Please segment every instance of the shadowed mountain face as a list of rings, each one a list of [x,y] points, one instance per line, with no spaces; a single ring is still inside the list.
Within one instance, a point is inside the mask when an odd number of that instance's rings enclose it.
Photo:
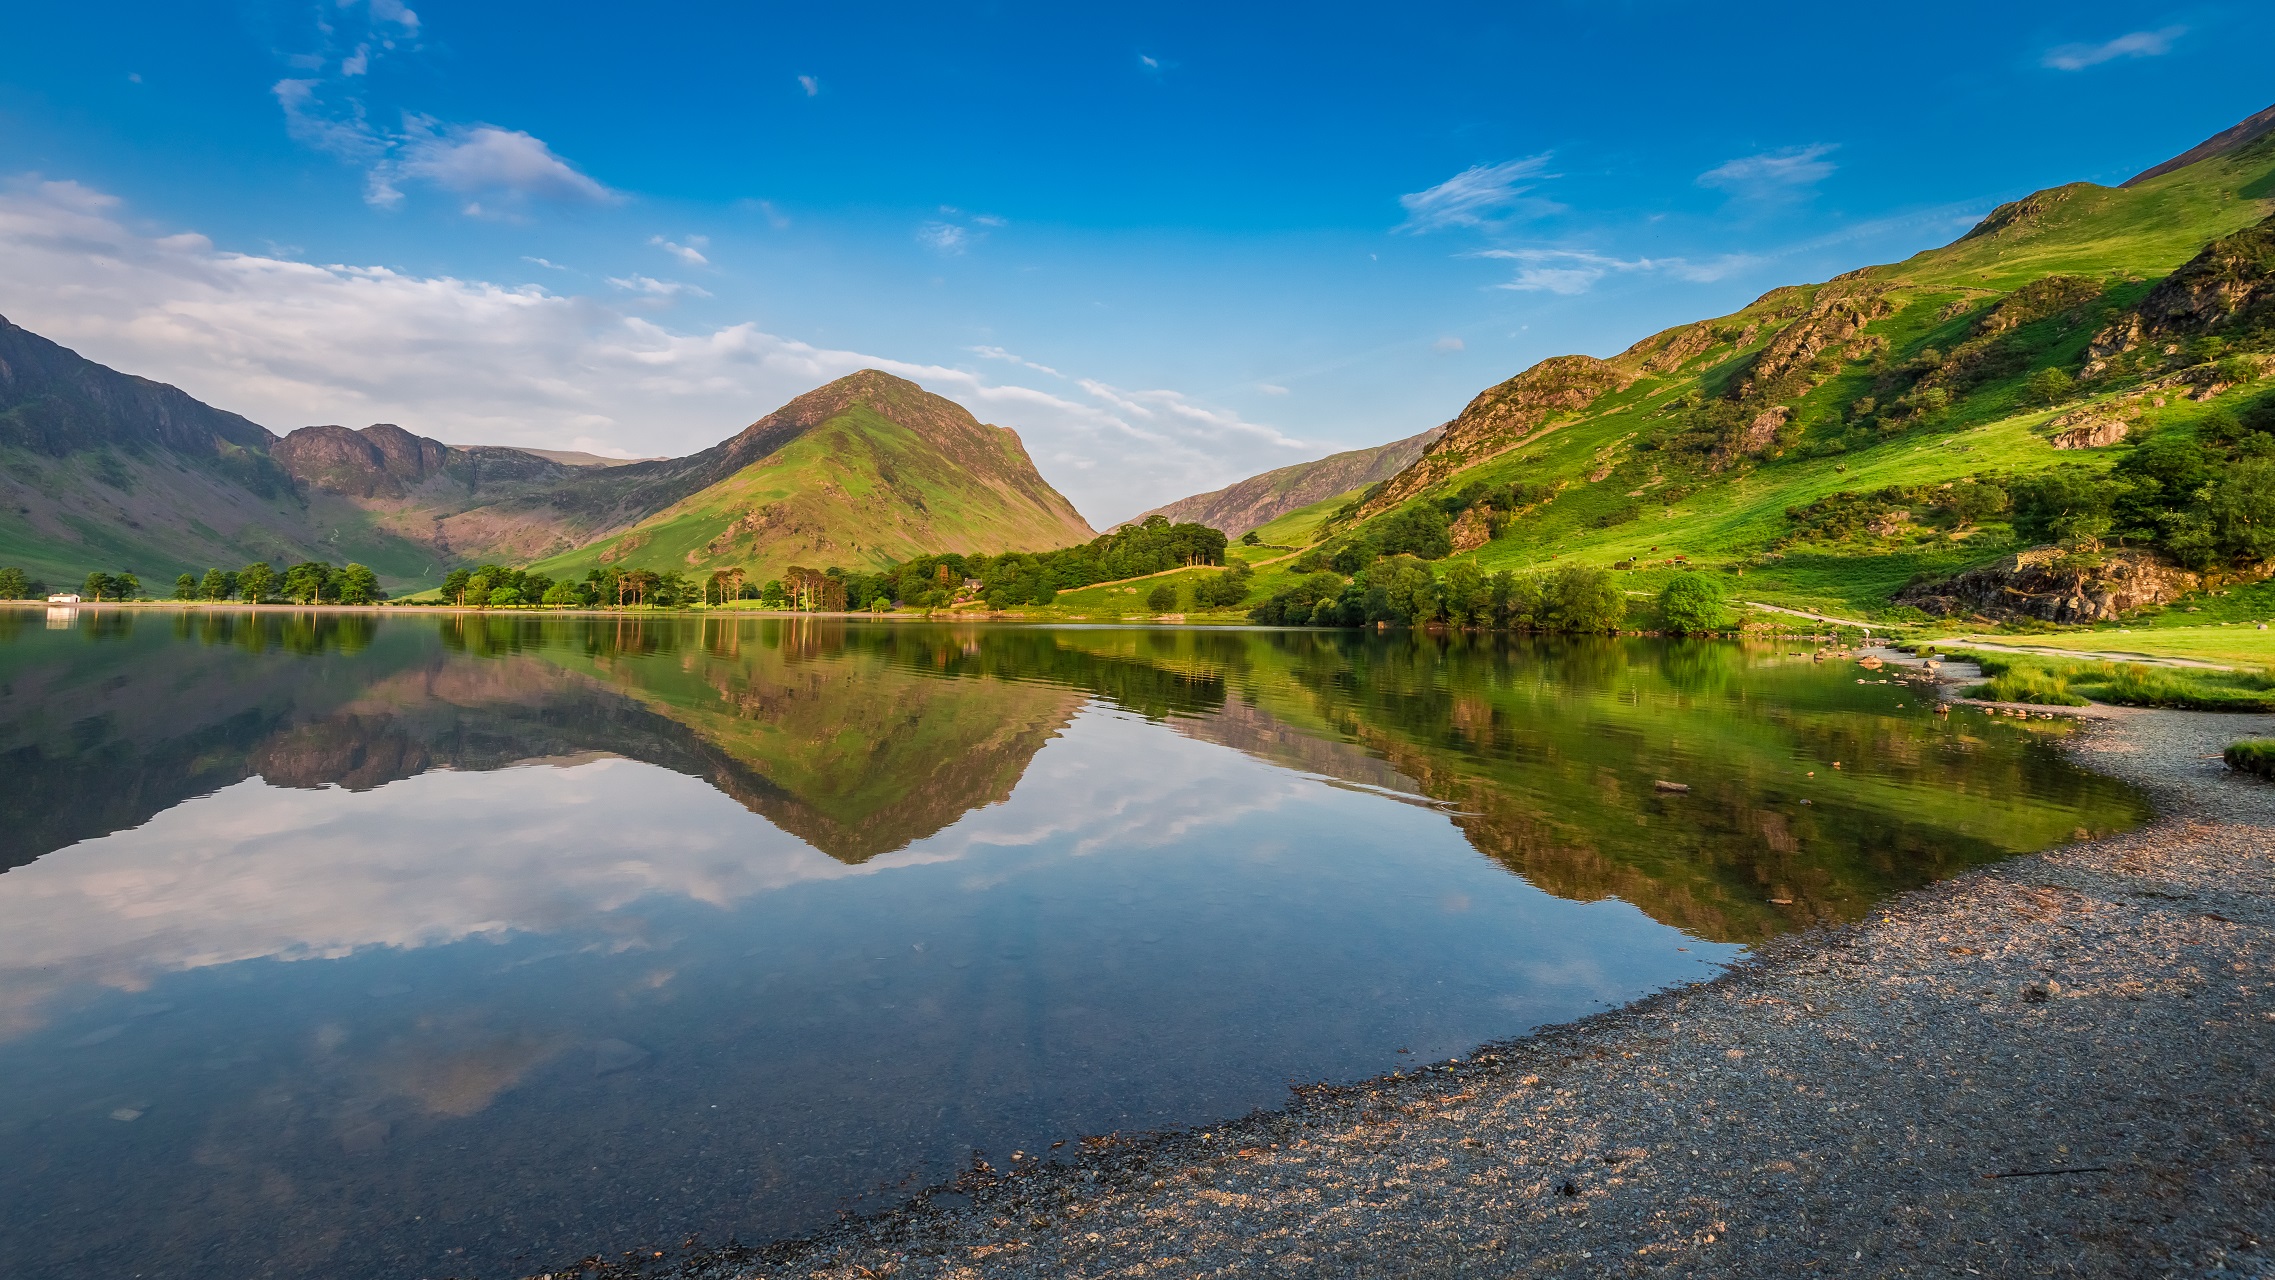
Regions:
[[[1290,512],[1392,478],[1419,457],[1446,429],[1439,427],[1377,447],[1345,452],[1259,474],[1222,489],[1194,495],[1141,514],[1126,523],[1135,524],[1158,512],[1174,522],[1198,522],[1236,537]]]

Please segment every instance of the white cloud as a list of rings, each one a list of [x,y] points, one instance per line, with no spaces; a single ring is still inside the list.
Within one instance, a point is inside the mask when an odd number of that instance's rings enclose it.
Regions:
[[[459,194],[488,194],[516,201],[534,199],[576,203],[614,203],[618,195],[570,165],[541,140],[525,132],[488,125],[437,127],[431,122],[417,120],[396,148],[392,171],[404,177],[421,179]]]
[[[1453,353],[1465,350],[1465,343],[1459,337],[1447,336],[1436,340],[1432,345],[1433,350],[1443,353]]]
[[[1494,227],[1518,217],[1540,216],[1563,208],[1555,202],[1529,195],[1544,173],[1550,155],[1546,154],[1473,167],[1427,190],[1398,197],[1408,216],[1395,230],[1418,235],[1455,227]]]
[[[420,29],[420,21],[417,14],[408,8],[399,0],[370,0],[369,9],[372,20],[380,22],[391,22],[399,26],[407,33],[415,34]],[[352,6],[352,0],[341,0],[340,7],[344,9]]]
[[[820,86],[818,77],[811,75],[797,75],[796,81],[807,96],[812,97],[818,96]]]
[[[959,255],[965,252],[971,240],[970,233],[964,227],[944,222],[932,221],[924,224],[918,229],[917,240],[942,255]]]
[[[1059,370],[1027,359],[998,346],[983,346],[969,348],[972,352],[985,358],[1012,363],[1056,377],[1066,377]]]
[[[1139,62],[1146,71],[1158,71],[1161,67],[1160,61],[1150,55],[1139,54]]]
[[[683,295],[706,297],[711,296],[708,292],[696,286],[676,281],[665,281],[643,275],[636,274],[628,277],[607,277],[607,283],[619,289],[640,294],[665,298]]]
[[[1274,396],[1285,396],[1290,394],[1290,388],[1272,383],[1258,383],[1256,389],[1264,394]]]
[[[556,271],[565,271],[567,268],[542,257],[524,255],[521,260]]]
[[[2140,58],[2160,56],[2170,52],[2175,40],[2188,32],[2186,26],[2171,26],[2159,30],[2132,32],[2098,44],[2074,43],[2055,47],[2045,54],[2041,65],[2063,71],[2079,71],[2121,58]]]
[[[1818,183],[1831,175],[1837,166],[1822,158],[1837,148],[1832,144],[1813,144],[1732,159],[1699,175],[1696,185],[1720,189],[1745,197],[1762,198],[1791,193]]]
[[[798,394],[861,368],[881,368],[962,403],[981,419],[1017,429],[1044,475],[1089,515],[1119,517],[1285,463],[1300,440],[1171,391],[1124,392],[1095,380],[1086,386],[1028,360],[1020,364],[1067,385],[1061,392],[995,382],[977,371],[810,344],[744,323],[685,334],[641,311],[667,298],[639,276],[619,277],[630,295],[575,296],[539,286],[409,274],[383,266],[315,263],[221,250],[200,234],[151,235],[133,228],[119,199],[74,182],[0,179],[0,315],[113,367],[162,381],[282,432],[307,423],[391,421],[440,440],[596,450],[594,442],[638,456],[681,455],[713,444]]]
[[[1568,295],[1582,294],[1608,274],[1653,273],[1692,282],[1711,282],[1725,278],[1762,261],[1750,255],[1728,254],[1703,263],[1677,257],[1660,259],[1641,258],[1629,260],[1583,250],[1526,248],[1482,250],[1467,256],[1513,261],[1519,264],[1516,278],[1495,287],[1506,290],[1551,292]]]
[[[708,258],[700,251],[708,245],[708,238],[704,236],[687,236],[685,245],[679,244],[658,235],[650,237],[649,244],[660,248],[691,266],[708,266]]]
[[[343,77],[354,77],[366,74],[369,64],[369,45],[358,45],[354,52],[342,61],[340,73]]]

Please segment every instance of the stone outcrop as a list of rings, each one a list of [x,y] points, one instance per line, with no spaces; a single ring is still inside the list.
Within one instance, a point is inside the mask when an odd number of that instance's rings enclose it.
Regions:
[[[1994,620],[2033,618],[2062,624],[2115,620],[2127,614],[2174,601],[2205,586],[2201,575],[2171,566],[2146,550],[2122,549],[2079,558],[2051,546],[2031,549],[1941,582],[1916,585],[1899,592],[1894,600],[1940,617],[1981,617]]]
[[[1865,327],[1891,310],[1880,290],[1863,285],[1834,285],[1822,288],[1803,315],[1771,337],[1732,389],[1732,399],[1744,400],[1768,393],[1808,390],[1824,380],[1814,367],[1820,356],[1832,348],[1845,350],[1862,336]]]
[[[2275,327],[2275,216],[2215,241],[2159,283],[2137,307],[2108,324],[2090,340],[2084,375],[2090,378],[2109,369],[2142,348],[2171,354],[2174,341],[2209,334],[2237,336]]]
[[[2051,432],[2049,443],[2058,451],[2107,447],[2122,442],[2130,435],[2130,422],[2101,408],[2074,411],[2060,416],[2046,424]]]

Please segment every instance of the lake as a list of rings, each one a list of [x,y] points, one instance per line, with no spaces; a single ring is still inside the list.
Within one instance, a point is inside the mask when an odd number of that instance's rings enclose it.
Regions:
[[[1994,859],[2142,822],[2139,796],[2069,764],[2053,743],[2067,725],[1934,713],[1926,691],[1799,644],[720,619],[0,608],[0,1273],[13,1277],[518,1277],[592,1253],[796,1234],[897,1202],[980,1161],[1003,1169],[1086,1135],[1193,1126],[1285,1102],[1290,1084],[1358,1079],[1449,1056],[1707,976],[1780,930],[1857,917],[1880,898]]]

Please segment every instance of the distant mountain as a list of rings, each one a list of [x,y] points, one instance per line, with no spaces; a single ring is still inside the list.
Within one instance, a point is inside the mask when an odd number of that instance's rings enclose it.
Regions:
[[[1191,496],[1143,513],[1124,523],[1139,523],[1157,512],[1176,522],[1197,522],[1236,537],[1299,508],[1391,478],[1412,463],[1445,430],[1442,426],[1388,444],[1340,453],[1262,473],[1221,489]]]
[[[801,396],[719,445],[688,458],[626,465],[580,476],[557,488],[464,514],[454,523],[525,521],[523,538],[551,535],[554,553],[541,567],[558,570],[599,563],[682,571],[742,567],[755,576],[774,576],[789,565],[873,567],[927,552],[1041,550],[1087,542],[1096,535],[1071,504],[1040,477],[1014,431],[979,423],[964,407],[890,374],[865,369]]]
[[[309,559],[368,563],[391,589],[435,583],[452,566],[483,560],[523,563],[540,558],[688,571],[734,566],[769,576],[792,564],[870,566],[927,552],[1055,548],[1090,540],[1094,531],[1040,476],[1012,430],[979,424],[964,408],[896,377],[865,370],[800,397],[717,446],[683,458],[623,460],[567,451],[448,445],[393,424],[305,426],[282,436],[167,385],[112,370],[0,318],[0,562],[62,584],[95,569],[133,571],[154,591],[182,571]]]
[[[179,571],[265,560],[361,559],[394,583],[419,577],[432,556],[425,549],[372,526],[357,512],[314,509],[273,453],[278,437],[240,416],[205,405],[177,388],[106,368],[0,317],[0,561],[59,583],[74,583],[90,569],[133,570],[155,589]]]

